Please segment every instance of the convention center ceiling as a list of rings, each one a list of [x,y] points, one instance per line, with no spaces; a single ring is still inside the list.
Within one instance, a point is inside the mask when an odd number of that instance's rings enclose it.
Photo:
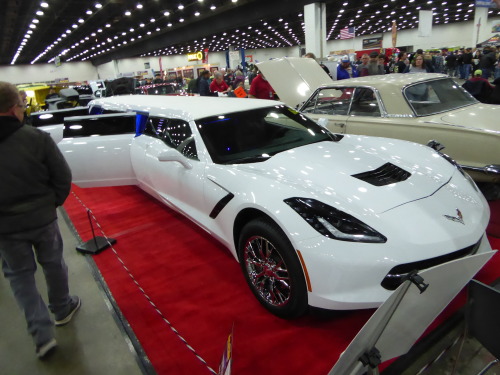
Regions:
[[[181,54],[207,49],[212,52],[226,50],[230,47],[250,49],[295,46],[305,43],[303,6],[314,2],[305,0],[178,0],[2,0],[3,10],[0,14],[0,65],[17,64],[31,64],[53,62],[57,57],[61,61],[91,61],[96,65],[116,59],[145,55],[164,55]],[[355,35],[369,35],[389,31],[394,20],[399,30],[418,27],[418,10],[433,10],[433,24],[460,22],[474,19],[474,0],[454,1],[418,0],[369,0],[363,1],[343,0],[326,0],[327,41],[340,38],[340,30],[346,27],[355,27]],[[489,16],[498,16],[500,10],[490,8]]]

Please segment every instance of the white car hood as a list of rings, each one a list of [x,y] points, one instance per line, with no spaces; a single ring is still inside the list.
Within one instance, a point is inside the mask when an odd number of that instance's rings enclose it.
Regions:
[[[483,104],[481,103],[447,112],[444,114],[436,115],[434,120],[430,121],[437,121],[456,126],[472,129],[493,131],[500,134],[500,121],[497,120],[500,118],[500,105]]]
[[[280,58],[258,63],[257,65],[278,95],[281,101],[292,107],[296,107],[308,99],[317,88],[325,84],[331,84],[333,81],[314,59],[308,58]]]
[[[283,188],[283,195],[292,194],[298,197],[310,197],[350,211],[355,207],[374,213],[381,213],[406,203],[429,196],[449,181],[456,168],[425,146],[381,138],[370,138],[353,136],[338,142],[323,142],[302,147],[277,154],[265,162],[239,165],[235,167],[249,177],[248,186],[252,184],[251,179],[259,174],[259,179],[268,178],[273,188]],[[407,180],[384,186],[375,186],[351,175],[376,170],[388,161],[413,174]],[[356,144],[349,142],[349,138],[357,140]],[[404,154],[404,161],[398,156]]]

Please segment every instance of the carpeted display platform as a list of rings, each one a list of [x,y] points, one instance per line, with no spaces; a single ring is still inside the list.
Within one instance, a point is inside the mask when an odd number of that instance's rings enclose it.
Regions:
[[[118,241],[114,246],[93,257],[121,311],[129,323],[158,374],[205,374],[217,371],[227,338],[234,324],[233,373],[240,375],[253,374],[320,375],[327,374],[339,356],[373,312],[373,310],[337,312],[312,311],[308,316],[292,321],[283,320],[273,316],[261,307],[248,288],[238,264],[227,249],[187,219],[164,206],[135,186],[83,189],[75,186],[64,206],[83,241],[92,237],[85,206],[91,209],[106,236],[114,238]],[[500,257],[496,256],[480,273],[482,282],[492,282],[500,273]],[[457,306],[450,306],[441,319],[452,313]],[[494,247],[499,248],[500,239],[490,239],[497,242]],[[464,303],[458,298],[454,304]],[[97,227],[96,234],[102,235]]]

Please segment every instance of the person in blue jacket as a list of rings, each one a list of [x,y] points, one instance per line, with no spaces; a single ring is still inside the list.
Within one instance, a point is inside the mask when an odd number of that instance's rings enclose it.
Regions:
[[[349,57],[346,55],[341,58],[340,63],[337,68],[337,80],[339,80],[359,77],[359,73],[355,67],[351,64]]]

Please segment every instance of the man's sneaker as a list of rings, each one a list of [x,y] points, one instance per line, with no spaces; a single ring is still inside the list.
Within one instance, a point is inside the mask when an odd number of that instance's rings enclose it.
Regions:
[[[48,357],[51,353],[53,353],[56,347],[57,347],[57,343],[55,339],[53,338],[46,343],[36,348],[36,354],[39,359],[43,359]]]
[[[81,305],[81,300],[79,297],[75,296],[73,298],[72,296],[72,301],[70,304],[70,309],[68,314],[64,317],[60,319],[56,319],[55,322],[55,326],[62,326],[70,322],[74,314],[77,312]]]

